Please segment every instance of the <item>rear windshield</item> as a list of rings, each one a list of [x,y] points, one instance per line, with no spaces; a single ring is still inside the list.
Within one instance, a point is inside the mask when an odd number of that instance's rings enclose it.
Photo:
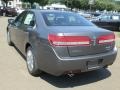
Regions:
[[[46,12],[42,13],[42,14],[46,24],[49,26],[93,26],[93,24],[89,21],[84,18],[78,14],[74,13],[66,12]]]

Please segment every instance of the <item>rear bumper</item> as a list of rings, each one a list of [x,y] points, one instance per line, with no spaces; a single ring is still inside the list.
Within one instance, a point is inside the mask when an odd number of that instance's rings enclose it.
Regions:
[[[73,72],[73,73],[77,71],[84,72],[90,71],[94,70],[99,69],[106,66],[112,65],[116,58],[117,52],[117,48],[114,48],[114,50],[107,53],[105,53],[94,55],[85,56],[77,57],[60,58],[60,57],[56,55],[51,52],[52,56],[48,55],[51,56],[46,58],[48,58],[48,62],[50,62],[46,64],[46,68],[43,69],[45,70],[42,70],[53,75],[58,76],[63,75],[61,74],[66,74],[66,72]],[[97,61],[101,60],[101,62],[95,66],[90,66],[89,67],[88,62],[93,62],[99,60]]]

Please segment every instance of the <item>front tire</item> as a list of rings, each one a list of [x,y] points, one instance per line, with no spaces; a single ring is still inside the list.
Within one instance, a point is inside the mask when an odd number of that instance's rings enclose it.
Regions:
[[[27,68],[29,72],[32,76],[38,76],[41,72],[38,68],[35,57],[33,51],[33,50],[31,46],[30,45],[27,49],[26,57],[27,63],[26,61],[27,65]]]
[[[8,30],[7,32],[7,39],[8,45],[12,46],[13,44],[11,40],[10,32]]]

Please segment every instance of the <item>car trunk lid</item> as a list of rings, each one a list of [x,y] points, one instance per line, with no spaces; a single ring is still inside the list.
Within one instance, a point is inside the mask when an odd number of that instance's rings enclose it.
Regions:
[[[62,35],[62,38],[60,42],[56,42],[53,44],[58,44],[54,46],[66,46],[68,50],[69,56],[74,57],[79,56],[92,55],[97,54],[104,53],[108,52],[113,49],[115,44],[114,39],[114,34],[110,31],[104,30],[100,28],[94,27],[79,27],[81,28],[77,27],[78,28],[74,27],[75,28],[71,27],[72,28],[65,27],[67,28],[60,28],[63,30],[59,30],[56,32],[61,32],[57,35],[59,36],[60,34],[60,39]],[[54,38],[56,38],[55,36]]]

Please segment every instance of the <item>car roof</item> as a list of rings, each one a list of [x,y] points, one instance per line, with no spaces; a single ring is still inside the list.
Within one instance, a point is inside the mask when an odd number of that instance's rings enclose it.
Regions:
[[[70,11],[66,11],[54,10],[47,10],[35,9],[28,9],[27,11],[39,12],[43,13],[44,12],[64,12],[73,13],[75,13]]]

